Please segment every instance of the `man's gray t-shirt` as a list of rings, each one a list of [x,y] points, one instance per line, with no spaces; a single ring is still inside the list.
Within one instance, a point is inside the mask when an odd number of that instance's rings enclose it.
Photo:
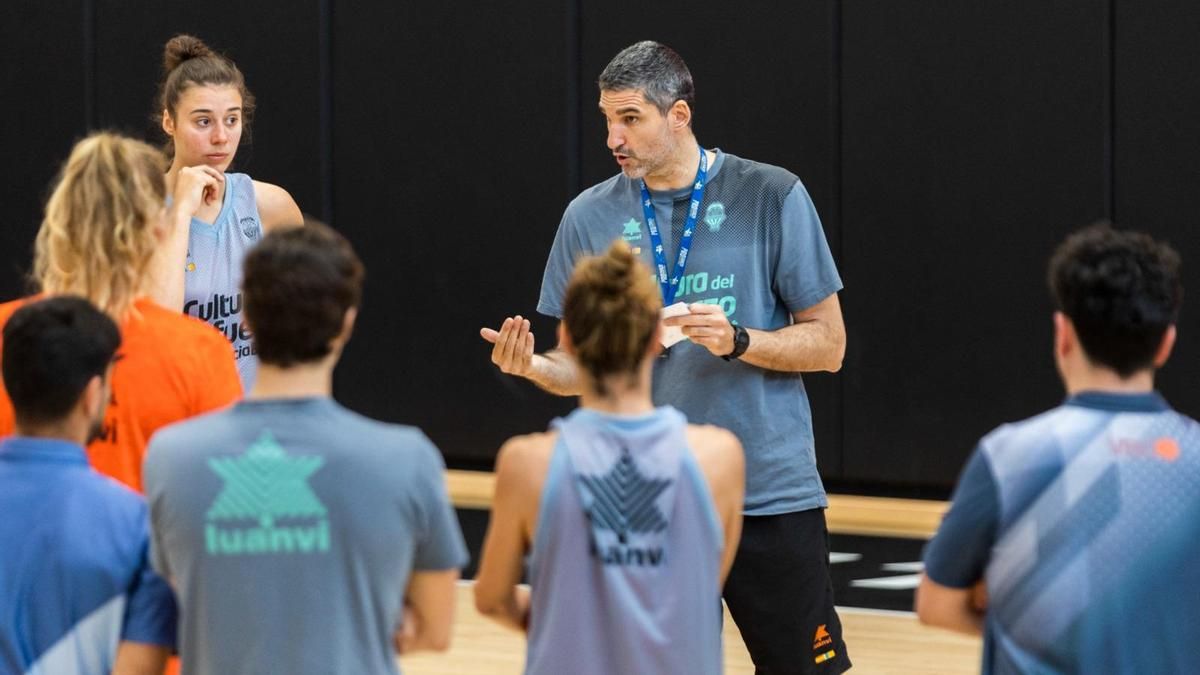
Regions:
[[[731,321],[753,329],[774,330],[789,325],[792,313],[814,306],[843,287],[811,199],[797,177],[784,169],[717,152],[697,218],[694,237],[676,302],[719,304]],[[770,371],[739,361],[727,362],[687,340],[671,347],[668,357],[656,361],[653,377],[654,404],[675,406],[694,423],[709,423],[732,430],[744,445],[747,459],[746,514],[771,515],[827,506],[827,501],[816,467],[810,407],[800,374]],[[581,256],[602,254],[616,238],[624,238],[653,270],[654,260],[641,202],[640,183],[620,174],[581,193],[566,209],[547,262],[538,307],[543,314],[561,318],[563,297],[575,263]],[[651,193],[659,222],[672,222],[670,234],[662,228],[665,259],[673,265],[683,231],[692,187],[671,192]]]
[[[152,520],[151,556],[156,571],[173,583],[179,602],[179,642],[184,674],[265,673],[397,673],[392,637],[401,620],[403,597],[412,571],[461,568],[468,559],[461,532],[446,492],[442,457],[435,447],[418,429],[374,421],[349,411],[327,397],[240,402],[232,408],[163,428],[151,440],[144,467],[144,482]]]

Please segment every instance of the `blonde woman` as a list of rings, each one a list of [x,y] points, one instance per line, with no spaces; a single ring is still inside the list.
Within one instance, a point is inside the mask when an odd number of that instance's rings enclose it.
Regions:
[[[164,242],[213,187],[211,179],[193,171],[177,182],[172,212],[166,210],[165,160],[159,151],[144,143],[109,133],[98,133],[79,142],[72,151],[49,198],[35,244],[33,276],[41,291],[37,297],[70,294],[84,297],[115,320],[121,329],[122,342],[112,376],[112,397],[102,424],[86,447],[94,468],[141,492],[142,455],[151,434],[160,426],[229,404],[240,396],[241,390],[229,343],[212,327],[155,303],[150,296],[158,290],[154,271],[160,269]],[[0,385],[0,437],[12,434],[14,425],[12,404]],[[0,326],[30,298],[0,304]]]

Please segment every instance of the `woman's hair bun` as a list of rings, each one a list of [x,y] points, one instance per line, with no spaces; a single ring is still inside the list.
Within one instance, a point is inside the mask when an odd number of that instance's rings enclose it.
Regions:
[[[620,296],[625,294],[635,281],[638,270],[638,261],[628,244],[619,240],[609,248],[605,254],[595,259],[586,277],[594,292],[602,296]]]
[[[182,34],[175,36],[168,41],[164,47],[163,62],[164,72],[171,72],[182,63],[190,59],[210,56],[215,53],[200,39],[190,35]]]
[[[605,394],[604,378],[613,374],[635,374],[645,358],[659,320],[661,305],[660,289],[653,279],[653,274],[626,242],[617,239],[603,255],[584,258],[579,261],[566,291],[563,306],[563,323],[574,347],[575,358],[591,378],[599,393]]]

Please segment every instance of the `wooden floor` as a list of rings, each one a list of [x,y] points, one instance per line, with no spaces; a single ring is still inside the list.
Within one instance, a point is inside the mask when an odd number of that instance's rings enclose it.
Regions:
[[[839,608],[845,638],[856,673],[898,675],[944,675],[979,672],[981,640],[919,625],[913,613]],[[520,673],[524,662],[524,637],[502,628],[475,613],[468,581],[460,586],[453,647],[447,654],[429,655],[422,654],[401,658],[402,670],[409,675],[440,675]],[[830,495],[826,518],[831,533],[925,539],[933,535],[946,508],[945,502],[836,495]],[[450,497],[457,507],[489,509],[494,489],[494,475],[485,472],[447,471]],[[753,667],[735,625],[726,613],[724,636],[726,671],[729,675],[753,674]]]
[[[896,675],[942,675],[978,673],[980,660],[980,640],[918,625],[912,614],[843,608],[839,610],[844,628],[844,634],[854,666],[853,673]],[[458,602],[452,647],[447,653],[406,655],[399,660],[404,675],[509,675],[522,672],[525,642],[521,634],[502,628],[474,611],[470,582],[465,582],[458,588]],[[754,671],[737,629],[726,613],[724,636],[725,672],[730,675],[751,675]]]

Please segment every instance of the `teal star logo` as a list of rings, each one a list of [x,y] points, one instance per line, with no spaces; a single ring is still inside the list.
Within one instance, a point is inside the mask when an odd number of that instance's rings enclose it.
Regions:
[[[623,230],[622,237],[627,241],[631,241],[640,240],[642,236],[641,224],[638,220],[630,218],[630,220],[623,224]]]
[[[621,457],[607,474],[600,476],[580,476],[579,480],[592,495],[593,500],[588,512],[593,527],[614,532],[621,544],[626,544],[629,533],[653,533],[666,529],[668,522],[655,503],[660,494],[671,484],[671,480],[646,478],[636,467],[627,449],[623,449]]]
[[[263,527],[272,527],[276,518],[285,517],[325,517],[327,510],[308,484],[308,480],[324,463],[324,458],[315,456],[289,456],[268,431],[264,431],[242,456],[208,459],[208,466],[225,481],[223,488],[206,514],[207,520],[258,519]]]

